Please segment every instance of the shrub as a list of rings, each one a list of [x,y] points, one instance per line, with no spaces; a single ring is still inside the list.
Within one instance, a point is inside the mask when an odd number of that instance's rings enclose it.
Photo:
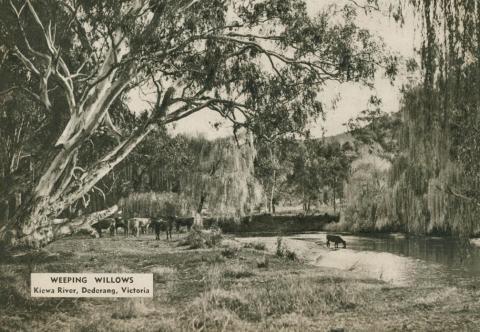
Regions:
[[[276,256],[280,257],[284,257],[284,247],[282,242],[282,238],[280,237],[277,238]]]
[[[222,239],[222,235],[221,230],[217,227],[211,228],[208,230],[204,230],[194,225],[188,235],[182,243],[184,245],[188,245],[190,249],[207,248],[211,248],[216,246],[220,244]]]
[[[294,261],[298,260],[298,258],[297,254],[293,251],[286,249],[285,252],[285,257],[290,260]]]
[[[288,259],[294,261],[298,260],[298,258],[297,254],[293,251],[286,248],[281,237],[278,237],[277,240],[276,256],[279,257]]]
[[[233,258],[237,257],[239,252],[240,252],[240,249],[236,247],[228,247],[224,249],[223,249],[221,253],[223,257],[228,258]]]
[[[268,268],[269,264],[269,262],[268,257],[264,256],[263,257],[262,259],[257,259],[257,267],[260,268]]]
[[[209,248],[217,246],[221,244],[222,238],[222,233],[221,229],[217,227],[209,228],[211,229],[206,232],[208,234],[206,238],[206,244]]]
[[[248,242],[243,245],[244,248],[252,248],[256,250],[266,250],[266,244],[262,242]]]
[[[193,227],[185,239],[182,243],[183,245],[187,245],[190,249],[194,249],[203,248],[205,247],[204,235],[203,237],[202,232],[199,228]]]

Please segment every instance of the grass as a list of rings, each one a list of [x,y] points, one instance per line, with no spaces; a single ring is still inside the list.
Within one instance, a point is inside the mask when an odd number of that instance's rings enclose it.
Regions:
[[[240,248],[238,247],[227,247],[221,251],[222,256],[229,259],[237,257],[240,251]]]
[[[246,242],[248,243],[244,243],[243,247],[246,248],[252,248],[256,250],[266,250],[266,244],[262,242]]]
[[[348,272],[310,266],[299,261],[250,247],[224,245],[211,248],[189,249],[178,244],[186,239],[176,237],[173,242],[157,241],[150,235],[139,238],[72,238],[61,240],[40,251],[17,257],[4,257],[0,267],[0,330],[11,331],[258,331],[305,331],[316,330],[375,331],[408,330],[415,331],[476,330],[480,323],[480,289],[473,285],[443,287],[425,284],[412,288],[391,286],[380,281],[360,279]],[[142,299],[91,299],[30,298],[29,278],[31,272],[121,272],[154,273],[154,297]],[[285,249],[284,243],[279,247]]]

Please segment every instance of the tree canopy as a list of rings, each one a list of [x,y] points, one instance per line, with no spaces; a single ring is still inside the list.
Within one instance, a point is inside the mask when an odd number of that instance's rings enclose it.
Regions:
[[[20,91],[48,114],[54,114],[58,130],[43,150],[44,157],[31,188],[30,200],[2,231],[9,238],[27,244],[51,241],[60,227],[52,226],[53,219],[69,206],[83,197],[139,144],[148,134],[194,113],[207,110],[217,112],[234,123],[234,128],[246,127],[260,137],[270,128],[275,128],[277,134],[302,131],[309,119],[319,116],[323,111],[320,95],[321,87],[331,80],[365,82],[373,78],[377,66],[384,58],[382,43],[367,30],[359,28],[355,23],[356,11],[352,6],[337,8],[329,7],[315,16],[309,15],[302,0],[174,0],[97,1],[81,0],[50,1],[10,0],[0,3],[1,21],[0,25],[2,70],[19,78],[0,91],[1,96]],[[136,90],[156,95],[139,121],[129,121],[129,92]],[[79,158],[91,143],[93,136],[103,134],[113,137],[112,145],[97,150],[80,167]]]

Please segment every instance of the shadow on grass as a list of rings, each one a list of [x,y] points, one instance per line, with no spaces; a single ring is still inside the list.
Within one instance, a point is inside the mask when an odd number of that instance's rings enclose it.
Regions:
[[[4,254],[0,255],[0,265],[7,264],[27,265],[32,264],[39,265],[49,263],[56,262],[73,257],[74,253],[70,252],[60,251],[53,253],[43,249],[39,250],[23,251],[4,251]]]
[[[3,270],[0,279],[0,308],[4,311],[13,313],[24,312],[28,312],[40,315],[50,312],[77,312],[79,309],[79,299],[69,298],[32,298],[30,294],[30,275],[25,273],[17,273],[14,275],[5,275]]]

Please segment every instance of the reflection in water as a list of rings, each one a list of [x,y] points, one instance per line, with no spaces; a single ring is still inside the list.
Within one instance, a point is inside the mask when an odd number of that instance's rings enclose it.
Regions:
[[[400,236],[372,237],[343,236],[352,252],[343,254],[333,253],[327,253],[318,260],[318,265],[335,267],[347,265],[355,259],[359,259],[358,272],[366,272],[370,276],[395,283],[414,282],[444,282],[448,284],[456,284],[480,279],[480,249],[470,246],[465,242],[452,238],[428,237],[411,237],[407,238]],[[318,244],[324,244],[325,233],[317,233],[315,238],[312,233],[304,240],[313,240]]]
[[[405,284],[410,282],[410,272],[413,268],[413,263],[409,259],[388,253],[373,253],[364,251],[358,252],[351,250],[333,250],[322,255],[317,258],[315,264],[321,266],[337,268],[356,272],[368,277],[375,278],[396,284]]]
[[[347,243],[347,249],[332,250],[326,248],[326,233],[321,232],[284,237],[290,240],[294,250],[298,250],[303,257],[315,265],[330,267],[353,271],[365,276],[379,279],[396,284],[415,283],[440,283],[450,285],[458,285],[480,281],[480,248],[471,247],[466,243],[453,238],[427,237],[406,237],[398,235],[381,237],[341,236]],[[267,237],[263,240],[272,240],[272,248],[275,237]]]
[[[462,271],[462,273],[473,276],[480,276],[480,250],[471,247],[467,244],[452,238],[424,237],[412,237],[403,239],[395,238],[377,238],[359,237],[357,238],[352,238],[352,247],[358,250],[366,250],[379,252],[388,252],[404,256],[416,258],[428,262],[439,264],[449,270]]]

